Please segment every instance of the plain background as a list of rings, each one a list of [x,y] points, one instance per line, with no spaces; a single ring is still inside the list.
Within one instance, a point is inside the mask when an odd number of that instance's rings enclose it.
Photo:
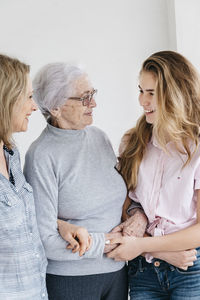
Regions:
[[[74,62],[83,66],[89,75],[94,87],[98,89],[97,106],[94,112],[94,124],[104,130],[110,138],[116,153],[122,136],[125,131],[134,125],[141,112],[138,102],[138,74],[142,63],[151,53],[162,50],[176,50],[187,57],[200,69],[200,41],[199,37],[200,27],[199,15],[200,9],[200,0],[194,0],[14,0],[0,0],[0,52],[16,57],[31,65],[31,76],[33,77],[37,70],[46,63],[59,61]],[[28,132],[14,135],[21,154],[23,165],[25,153],[31,143],[40,133],[45,126],[45,121],[38,110],[30,118]]]

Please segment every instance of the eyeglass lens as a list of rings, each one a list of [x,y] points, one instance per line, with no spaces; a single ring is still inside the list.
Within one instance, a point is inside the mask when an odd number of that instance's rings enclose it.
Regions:
[[[95,90],[93,91],[84,97],[82,102],[83,106],[89,106],[92,100],[92,99],[96,93],[98,91]]]

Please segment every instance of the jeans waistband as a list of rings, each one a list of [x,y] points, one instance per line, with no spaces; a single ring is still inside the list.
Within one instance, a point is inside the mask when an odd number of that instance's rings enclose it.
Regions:
[[[144,256],[139,256],[138,257],[134,259],[131,261],[129,261],[129,265],[133,264],[137,264],[138,268],[140,272],[143,272],[144,268],[150,267],[154,268],[155,267],[159,267],[159,269],[168,269],[172,271],[175,269],[176,269],[176,267],[170,264],[163,260],[156,258],[153,259],[151,263],[147,262]],[[196,248],[197,252],[197,259],[200,260],[200,247]]]

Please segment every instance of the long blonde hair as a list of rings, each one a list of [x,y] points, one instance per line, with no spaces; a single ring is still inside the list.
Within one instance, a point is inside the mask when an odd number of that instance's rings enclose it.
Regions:
[[[27,75],[30,71],[30,67],[16,59],[0,54],[0,142],[3,142],[9,148],[13,147],[12,134],[12,123],[11,121],[12,117],[13,107],[16,102],[19,98],[19,97],[25,93],[27,85]]]
[[[157,110],[157,118],[153,125],[147,123],[144,114],[138,121],[135,127],[128,131],[123,138],[127,142],[124,150],[120,157],[119,169],[125,180],[129,189],[135,189],[137,182],[137,177],[140,164],[145,153],[146,148],[153,134],[161,147],[166,151],[167,139],[174,142],[176,148],[180,153],[188,155],[183,167],[190,162],[195,150],[192,153],[189,144],[189,140],[194,142],[197,149],[199,135],[200,121],[200,79],[198,73],[190,62],[184,56],[172,51],[162,51],[153,54],[144,61],[140,73],[144,71],[153,74],[156,80]]]

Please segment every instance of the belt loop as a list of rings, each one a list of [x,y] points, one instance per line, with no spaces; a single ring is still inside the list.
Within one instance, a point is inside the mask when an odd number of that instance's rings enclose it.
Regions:
[[[139,272],[143,272],[143,264],[142,263],[143,257],[139,257]]]
[[[170,271],[174,271],[175,269],[175,267],[174,266],[169,264]]]

